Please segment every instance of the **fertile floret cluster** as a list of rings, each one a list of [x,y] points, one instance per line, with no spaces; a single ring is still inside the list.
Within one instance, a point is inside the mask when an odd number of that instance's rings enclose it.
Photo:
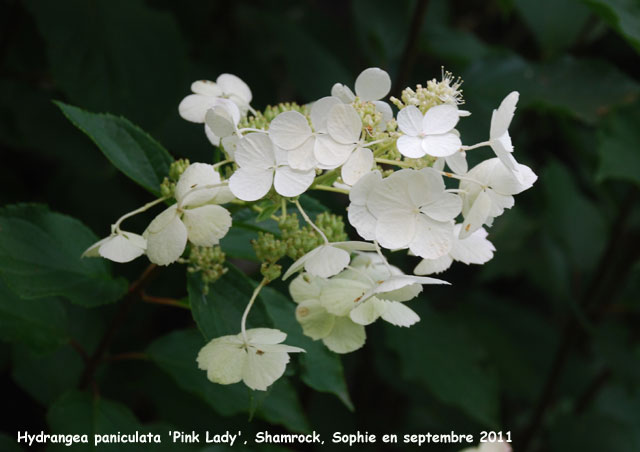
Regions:
[[[287,334],[275,329],[245,327],[248,315],[262,288],[277,278],[290,279],[289,292],[296,306],[295,314],[306,336],[321,341],[335,353],[349,353],[365,345],[366,326],[380,319],[397,326],[409,327],[421,319],[406,303],[418,296],[424,285],[449,283],[423,275],[442,273],[456,261],[468,264],[485,264],[496,252],[486,232],[495,218],[514,205],[514,196],[531,187],[537,178],[531,169],[515,161],[509,128],[518,100],[518,92],[509,93],[491,116],[488,141],[466,146],[456,127],[471,113],[458,107],[463,103],[461,81],[444,72],[442,78],[403,91],[399,99],[391,98],[397,112],[384,100],[392,87],[389,75],[380,68],[368,68],[357,77],[354,90],[337,82],[329,95],[303,107],[293,103],[278,104],[258,113],[251,105],[252,92],[236,75],[222,74],[214,81],[195,81],[179,106],[179,114],[188,121],[203,124],[207,138],[225,157],[216,163],[175,162],[161,187],[162,197],[118,219],[111,228],[111,234],[86,250],[84,256],[98,256],[125,263],[145,254],[153,264],[187,263],[189,272],[201,272],[204,284],[212,284],[226,272],[224,249],[218,244],[232,226],[232,213],[223,205],[237,204],[241,211],[256,210],[260,219],[276,219],[279,233],[262,231],[252,242],[263,278],[248,302],[237,334],[214,339],[200,351],[197,361],[212,382],[229,384],[241,381],[253,389],[264,390],[283,375],[290,353],[305,351],[283,343]],[[347,219],[362,240],[349,240],[342,215],[324,211],[311,220],[298,198],[312,189],[333,192],[348,196]],[[165,206],[141,235],[121,230],[122,221],[164,202]],[[405,250],[421,259],[410,275],[387,262],[384,250]],[[467,162],[468,151],[487,146],[496,154],[470,169]]]

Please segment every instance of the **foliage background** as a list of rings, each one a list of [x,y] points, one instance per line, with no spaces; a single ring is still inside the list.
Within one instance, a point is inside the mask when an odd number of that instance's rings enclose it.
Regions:
[[[408,331],[379,324],[369,328],[366,348],[342,358],[348,397],[337,361],[327,356],[292,366],[292,375],[263,397],[251,397],[241,388],[225,391],[208,383],[192,359],[203,341],[188,310],[124,301],[86,309],[88,292],[108,298],[143,271],[144,259],[122,266],[95,265],[78,276],[86,288],[52,289],[37,263],[17,263],[10,255],[14,244],[39,240],[61,266],[91,241],[91,233],[72,220],[53,220],[35,208],[2,209],[0,237],[0,385],[3,399],[1,450],[14,450],[17,430],[67,432],[143,429],[163,433],[176,429],[243,430],[245,436],[256,430],[391,433],[512,431],[515,451],[640,451],[640,264],[640,208],[640,112],[639,95],[640,7],[636,0],[384,1],[267,1],[65,0],[60,2],[3,0],[0,4],[0,141],[2,160],[1,205],[35,201],[79,220],[98,236],[104,236],[114,218],[150,200],[146,192],[115,169],[90,140],[68,122],[51,100],[56,99],[90,110],[124,116],[151,134],[175,156],[211,162],[212,150],[200,127],[178,118],[177,106],[193,80],[231,71],[251,85],[257,109],[279,101],[307,102],[326,95],[335,81],[351,84],[363,67],[378,66],[390,71],[393,79],[410,86],[440,76],[441,66],[463,77],[467,106],[474,116],[460,127],[466,144],[486,139],[491,111],[511,89],[522,93],[512,133],[518,159],[533,168],[541,178],[489,232],[499,252],[484,268],[455,265],[446,275],[453,287],[427,288],[421,300],[413,303],[423,320]],[[125,302],[129,307],[87,389],[79,392],[86,366],[81,353],[92,355]],[[180,298],[187,296],[185,271],[178,266],[163,270],[146,290],[153,295]],[[215,285],[214,294],[244,303],[247,285],[233,273]],[[264,315],[290,320],[290,304],[268,291]],[[57,232],[47,236],[6,227],[17,217]],[[227,239],[228,253],[246,257],[248,230]],[[344,199],[321,195],[319,202],[343,209]],[[148,219],[135,219],[131,229],[141,231]],[[415,261],[396,262],[409,271]],[[249,406],[256,417],[247,425]]]

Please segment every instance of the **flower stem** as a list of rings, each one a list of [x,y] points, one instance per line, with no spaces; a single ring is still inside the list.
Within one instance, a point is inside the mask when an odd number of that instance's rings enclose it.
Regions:
[[[294,203],[307,223],[320,234],[326,244],[329,244],[329,240],[321,229],[313,223],[306,213],[303,209],[298,200],[296,199]]]
[[[401,160],[394,160],[379,158],[374,158],[375,162],[383,164],[393,165],[398,166],[404,168],[410,168],[413,166],[408,163]]]
[[[215,169],[228,163],[232,163],[233,161],[229,159],[226,159],[224,160],[212,165],[213,168]]]
[[[268,283],[268,279],[265,277],[255,289],[246,307],[241,320],[241,331],[245,344],[248,344],[248,339],[246,333],[246,320],[251,309],[258,295],[264,286]]]
[[[484,142],[478,143],[471,146],[464,146],[464,144],[461,148],[462,151],[466,151],[482,147],[491,145],[490,141],[486,141]]]
[[[344,194],[349,194],[349,191],[345,189],[323,185],[314,185],[313,189],[331,192],[334,192]]]
[[[160,198],[148,203],[143,206],[120,217],[112,226],[112,233],[120,233],[120,224],[126,219],[136,215],[140,213],[144,212],[150,208],[168,199],[168,197],[162,197]]]

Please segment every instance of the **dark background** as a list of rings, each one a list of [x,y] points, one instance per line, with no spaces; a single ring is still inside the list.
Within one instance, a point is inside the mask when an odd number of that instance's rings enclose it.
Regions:
[[[640,451],[640,264],[640,216],[638,188],[640,181],[640,114],[639,95],[640,5],[634,0],[387,1],[109,1],[105,0],[23,1],[0,1],[0,101],[1,203],[40,202],[82,221],[101,237],[117,216],[150,200],[146,193],[109,164],[93,143],[67,121],[51,101],[55,98],[88,110],[123,115],[158,139],[174,156],[209,162],[214,155],[201,127],[180,119],[176,109],[194,79],[215,79],[222,71],[237,74],[252,87],[255,109],[282,101],[308,102],[328,94],[335,81],[351,86],[361,70],[372,65],[386,69],[397,83],[392,94],[441,75],[441,66],[464,79],[465,108],[474,114],[460,126],[465,145],[487,139],[491,111],[513,89],[522,93],[511,132],[518,159],[540,175],[535,187],[516,198],[516,206],[497,220],[489,235],[498,250],[494,259],[481,268],[455,264],[445,275],[452,287],[426,289],[420,301],[411,303],[423,320],[409,330],[377,324],[369,328],[366,348],[342,358],[355,412],[350,412],[336,397],[312,391],[293,377],[299,401],[291,415],[320,431],[390,433],[512,431],[515,451]],[[246,427],[247,415],[224,419],[209,405],[183,389],[150,362],[123,359],[102,367],[98,375],[99,394],[127,406],[141,422],[165,432],[174,428],[264,429],[261,419]],[[59,396],[77,384],[83,363],[69,344],[42,356],[21,344],[1,342],[2,430],[15,439],[16,430],[47,431],[52,422],[49,407]],[[188,311],[138,304],[112,343],[112,351],[138,351],[165,333],[194,324]],[[89,351],[97,342],[116,309],[113,305],[88,311],[68,306],[73,334]],[[180,298],[186,294],[183,270],[177,266],[163,271],[150,290],[155,294]],[[131,280],[147,266],[142,260],[112,268]],[[344,207],[344,199],[325,196],[318,199],[335,208]],[[131,229],[142,231],[148,218],[131,220]],[[416,259],[396,263],[409,272]],[[463,447],[433,446],[427,450],[458,450]]]

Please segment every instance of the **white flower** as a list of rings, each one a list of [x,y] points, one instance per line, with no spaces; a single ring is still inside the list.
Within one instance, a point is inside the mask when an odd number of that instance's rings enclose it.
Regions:
[[[380,125],[382,128],[386,127],[387,122],[393,118],[393,113],[389,104],[381,100],[388,94],[391,88],[391,80],[387,72],[379,68],[374,67],[363,70],[357,78],[355,84],[355,94],[345,85],[338,83],[334,84],[331,91],[331,95],[338,98],[344,103],[349,104],[354,102],[356,95],[360,100],[371,102],[376,106],[376,110],[382,113],[382,120]]]
[[[367,242],[353,241],[348,241],[344,242],[333,242],[318,246],[294,262],[283,276],[284,281],[294,273],[300,270],[304,267],[305,271],[312,275],[327,278],[336,275],[348,265],[350,261],[350,253],[354,251],[370,251],[375,250],[375,245]]]
[[[414,268],[414,273],[418,275],[425,275],[443,272],[449,268],[454,260],[468,264],[483,264],[492,259],[495,248],[491,242],[486,238],[488,234],[484,228],[480,228],[464,239],[458,238],[462,225],[458,224],[454,230],[454,238],[451,250],[448,254],[435,259],[424,259]]]
[[[490,145],[495,154],[505,166],[515,174],[519,182],[524,182],[519,172],[517,163],[511,154],[513,151],[513,147],[508,129],[513,118],[519,97],[519,93],[514,91],[504,98],[497,110],[493,111],[490,128]]]
[[[381,181],[367,198],[367,208],[372,215],[371,218],[360,218],[359,229],[375,228],[375,237],[381,246],[390,249],[399,249],[408,248],[415,254],[424,258],[436,258],[446,254],[450,251],[453,239],[453,219],[460,213],[462,202],[459,196],[445,192],[444,182],[438,172],[429,167],[421,170],[404,169],[396,172]],[[368,226],[363,226],[368,222]]]
[[[397,268],[384,263],[369,260],[370,264],[364,264],[370,257],[366,256],[359,261],[354,259],[354,265],[338,275],[325,282],[319,295],[320,304],[331,314],[341,317],[348,315],[353,322],[362,325],[368,325],[380,318],[394,325],[408,327],[420,320],[417,314],[402,303],[416,297],[422,290],[421,284],[448,284],[447,282],[433,278],[405,275]]]
[[[194,81],[191,86],[192,94],[185,97],[178,106],[179,110],[180,116],[189,121],[199,123],[203,123],[207,110],[225,103],[219,101],[227,99],[237,106],[241,113],[245,115],[252,98],[252,93],[248,86],[237,76],[230,74],[221,74],[215,82],[207,80]]]
[[[246,330],[246,343],[242,334],[225,336],[214,339],[202,348],[197,357],[197,362],[200,369],[207,371],[207,378],[214,383],[225,384],[232,384],[242,381],[250,388],[256,390],[264,390],[282,376],[289,361],[289,353],[304,352],[301,348],[281,344],[286,338],[286,334],[276,329],[257,328]]]
[[[202,80],[193,82],[191,86],[192,94],[185,97],[180,103],[178,109],[181,117],[191,122],[200,123],[205,123],[205,133],[210,142],[217,147],[220,143],[220,136],[214,133],[205,121],[206,112],[216,107],[223,107],[228,110],[234,120],[236,126],[241,116],[245,116],[252,98],[252,94],[248,86],[237,76],[230,74],[221,74],[216,81]]]
[[[404,108],[397,114],[398,128],[405,134],[397,140],[398,151],[403,155],[410,158],[420,158],[426,154],[436,157],[448,157],[459,151],[462,145],[458,134],[454,129],[460,117],[456,105],[444,104],[430,108],[423,116],[418,108],[412,105]]]
[[[357,350],[364,345],[366,338],[364,326],[355,323],[347,316],[337,316],[330,313],[321,305],[320,298],[322,288],[327,280],[304,273],[294,279],[288,287],[293,300],[298,304],[296,311],[296,318],[303,330],[304,334],[315,340],[322,340],[326,347],[336,353],[347,353]]]
[[[367,206],[368,199],[382,180],[380,172],[376,170],[365,175],[352,187],[349,194],[350,204],[348,208],[348,218],[350,223],[356,230],[361,237],[366,240],[376,240],[375,232],[377,222],[376,218],[371,212]]]
[[[435,169],[442,171],[444,168],[444,164],[446,163],[452,172],[459,175],[464,175],[468,170],[468,164],[466,158],[466,151],[459,151],[449,156],[437,158],[432,167]]]
[[[205,115],[206,134],[215,146],[219,145],[220,140],[231,136],[237,130],[237,126],[240,120],[240,113],[234,103],[228,103],[215,106],[207,111]]]
[[[82,257],[96,257],[100,256],[118,263],[124,263],[129,262],[144,254],[147,246],[145,238],[137,234],[124,231],[118,230],[113,232],[110,236],[103,239],[90,246],[88,249],[83,252]]]
[[[187,168],[181,176],[175,188],[175,196],[177,203],[169,207],[157,216],[149,225],[143,235],[147,241],[147,255],[150,261],[159,265],[168,265],[176,261],[182,254],[186,246],[187,240],[198,246],[212,246],[218,243],[221,238],[225,236],[231,225],[231,215],[226,209],[216,204],[232,201],[233,196],[227,187],[206,188],[221,184],[220,176],[211,165],[200,163],[194,163]]]
[[[459,236],[462,240],[485,224],[490,225],[493,219],[503,213],[504,209],[511,208],[514,204],[513,195],[520,193],[530,188],[537,179],[537,177],[530,168],[518,163],[518,169],[522,182],[497,158],[493,158],[484,161],[469,171],[465,177],[469,179],[460,181],[460,188],[463,192],[463,206],[462,210],[464,221]]]
[[[269,134],[274,144],[289,152],[288,160],[292,168],[306,170],[320,166],[315,156],[315,146],[322,146],[322,140],[332,139],[327,136],[327,120],[329,112],[335,105],[340,104],[339,98],[328,96],[318,100],[311,105],[310,117],[313,130],[304,115],[296,111],[283,112],[273,119],[269,127]]]
[[[311,169],[305,171],[293,169],[288,163],[287,152],[274,145],[268,135],[263,133],[250,133],[238,141],[234,154],[235,160],[239,167],[230,178],[229,183],[230,190],[236,197],[245,201],[252,201],[260,199],[267,194],[273,185],[277,193],[286,197],[298,196],[308,189],[315,177],[315,171]]]

